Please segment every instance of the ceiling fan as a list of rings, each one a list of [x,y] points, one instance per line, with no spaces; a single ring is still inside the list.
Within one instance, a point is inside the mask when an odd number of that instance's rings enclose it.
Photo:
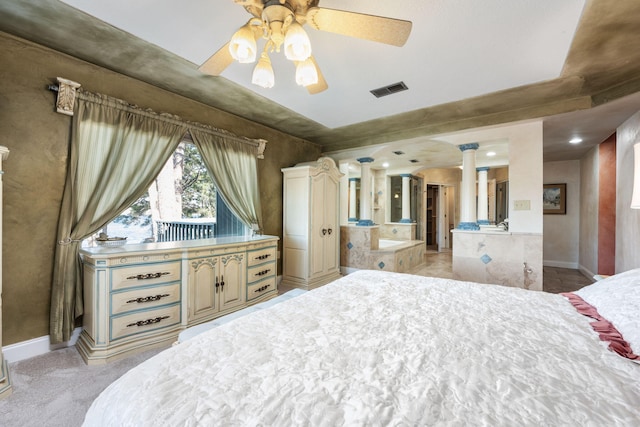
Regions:
[[[253,17],[234,34],[231,40],[216,52],[198,68],[203,73],[218,76],[235,60],[244,63],[254,62],[257,56],[257,41],[260,37],[266,40],[263,51],[253,72],[252,83],[265,87],[272,87],[274,83],[274,75],[268,53],[279,52],[283,44],[286,57],[296,63],[296,82],[306,88],[313,95],[329,88],[311,52],[310,40],[302,27],[305,23],[316,29],[397,46],[403,46],[408,38],[413,24],[409,21],[332,9],[318,7],[319,0],[232,0],[247,10]]]

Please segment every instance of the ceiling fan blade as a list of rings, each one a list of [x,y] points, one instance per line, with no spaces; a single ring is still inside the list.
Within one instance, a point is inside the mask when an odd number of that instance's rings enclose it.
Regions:
[[[307,13],[306,18],[306,22],[312,27],[318,30],[331,32],[397,46],[403,46],[407,40],[411,31],[412,25],[411,21],[402,20],[391,18],[377,16],[324,8],[310,8]]]
[[[204,73],[209,75],[218,76],[233,62],[233,58],[229,50],[229,41],[221,48],[205,61],[198,69],[200,71]]]
[[[315,59],[311,55],[311,59],[316,69],[318,76],[318,83],[306,86],[307,90],[311,95],[319,93],[327,89],[328,85]]]

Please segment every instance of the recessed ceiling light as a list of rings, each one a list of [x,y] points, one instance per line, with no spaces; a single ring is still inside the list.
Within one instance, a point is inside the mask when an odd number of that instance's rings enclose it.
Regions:
[[[577,144],[582,142],[583,141],[582,138],[578,137],[575,137],[573,138],[568,142],[572,144]]]
[[[496,152],[490,151],[491,152],[487,152],[486,155],[486,156],[491,157],[495,156],[496,154]]]
[[[382,165],[383,168],[387,168],[389,167],[389,163],[388,162],[384,162]]]

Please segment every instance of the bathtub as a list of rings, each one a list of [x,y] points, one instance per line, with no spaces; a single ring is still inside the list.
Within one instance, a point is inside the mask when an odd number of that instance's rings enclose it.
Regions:
[[[407,241],[397,240],[379,239],[379,249],[385,249],[401,245],[407,243]]]

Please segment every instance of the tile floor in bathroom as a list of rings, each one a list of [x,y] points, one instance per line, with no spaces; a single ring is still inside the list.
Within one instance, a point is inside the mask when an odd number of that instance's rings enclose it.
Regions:
[[[571,292],[579,289],[594,282],[594,280],[582,274],[579,270],[553,267],[543,267],[543,290],[550,293]],[[428,251],[425,256],[427,265],[413,274],[436,277],[453,278],[452,270],[451,251],[438,252],[432,251]]]

